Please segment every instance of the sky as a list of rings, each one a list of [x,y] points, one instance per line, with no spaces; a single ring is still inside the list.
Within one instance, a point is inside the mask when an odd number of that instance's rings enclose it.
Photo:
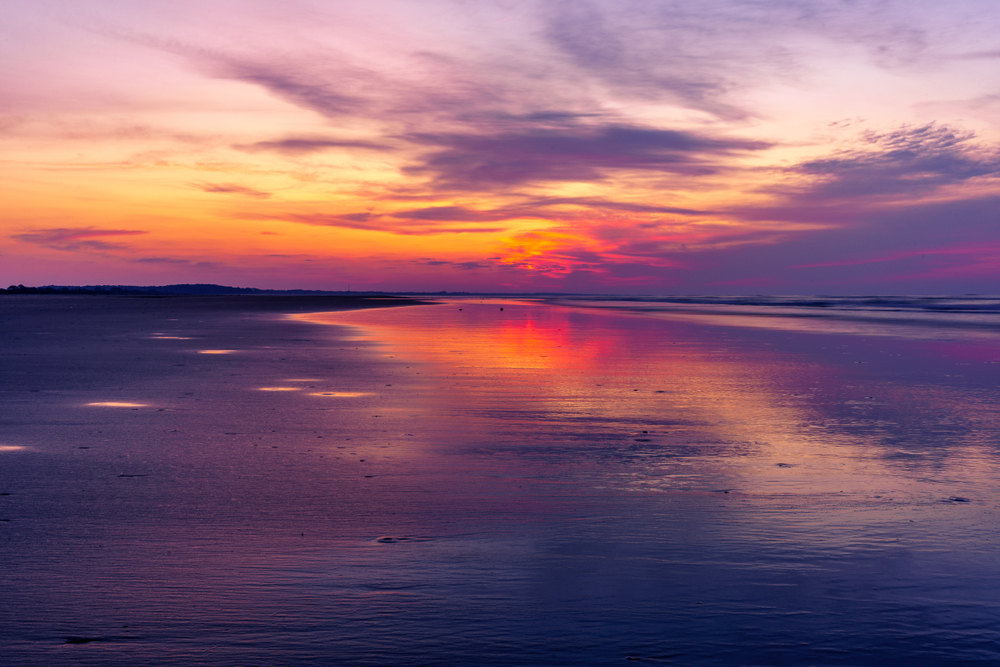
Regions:
[[[732,0],[502,0],[4,0],[0,16],[0,283],[34,285],[211,283],[281,289],[628,293],[637,294],[997,294],[1000,275],[1000,4],[994,1]]]

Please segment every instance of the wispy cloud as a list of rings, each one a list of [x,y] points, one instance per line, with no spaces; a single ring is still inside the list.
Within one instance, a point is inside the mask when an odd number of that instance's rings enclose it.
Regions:
[[[171,50],[189,58],[211,76],[240,81],[260,86],[272,94],[291,103],[331,117],[353,114],[363,110],[367,105],[364,90],[378,76],[369,70],[352,64],[347,57],[333,50],[325,50],[319,62],[306,54],[282,56],[276,53],[251,56],[149,39],[149,42],[165,50]],[[362,88],[356,92],[351,92],[351,88]]]
[[[324,137],[310,136],[312,137],[292,137],[276,140],[261,141],[248,144],[235,144],[233,148],[247,152],[273,152],[288,155],[300,155],[340,148],[349,148],[380,151],[393,150],[390,146],[381,143],[335,139]]]
[[[918,127],[905,126],[889,133],[866,132],[862,134],[856,147],[797,165],[790,171],[809,179],[809,183],[796,197],[845,202],[854,197],[911,195],[917,193],[925,197],[938,188],[982,177],[1000,175],[1000,149],[977,144],[973,133],[934,124]]]
[[[488,209],[474,209],[464,206],[438,206],[398,211],[391,214],[394,218],[415,220],[451,222],[488,221],[498,221],[531,218],[550,220],[557,220],[580,217],[581,212],[610,211],[649,214],[666,214],[680,216],[699,216],[708,215],[708,211],[678,207],[651,205],[585,197],[571,198],[550,198],[528,198],[520,203]]]
[[[76,228],[65,228],[43,229],[11,235],[13,239],[55,249],[69,251],[96,251],[119,250],[128,247],[124,244],[115,243],[99,240],[100,238],[143,235],[149,233],[144,230],[103,229],[91,227],[78,227]]]
[[[207,193],[230,194],[234,194],[258,198],[268,198],[272,196],[270,193],[253,188],[232,183],[216,183],[198,182],[192,184],[194,187]]]
[[[466,271],[475,271],[483,269],[496,269],[498,265],[492,262],[480,261],[462,261],[440,260],[429,258],[423,258],[415,260],[414,264],[426,266],[452,268]]]
[[[205,268],[218,268],[224,266],[221,263],[212,261],[201,261],[178,257],[152,256],[145,257],[136,257],[129,260],[139,264],[158,264],[179,266],[189,268],[196,268],[200,269]]]
[[[385,218],[368,213],[348,214],[298,213],[281,214],[277,213],[264,216],[252,216],[246,215],[242,217],[257,217],[309,225],[373,231],[406,236],[421,236],[443,234],[495,233],[505,231],[506,227],[477,227],[431,224],[419,221],[402,221]]]

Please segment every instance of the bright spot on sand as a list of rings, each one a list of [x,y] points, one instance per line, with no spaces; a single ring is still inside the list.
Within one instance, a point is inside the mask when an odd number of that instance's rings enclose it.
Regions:
[[[171,336],[161,335],[154,335],[149,338],[156,339],[162,339],[183,340],[190,340],[190,337]]]
[[[373,394],[369,392],[318,392],[309,394],[314,396],[335,397],[357,397],[371,395]]]
[[[297,391],[300,389],[296,387],[262,387],[258,389],[261,391]]]
[[[90,406],[113,407],[126,407],[131,408],[146,407],[147,404],[134,403],[126,402],[93,402],[86,405]]]
[[[6,445],[0,445],[0,452],[7,451],[16,451],[26,449],[22,446]]]
[[[198,352],[202,354],[228,354],[236,351],[234,350],[199,350]]]

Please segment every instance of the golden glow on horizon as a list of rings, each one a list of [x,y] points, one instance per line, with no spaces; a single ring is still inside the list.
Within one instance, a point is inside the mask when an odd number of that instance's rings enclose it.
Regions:
[[[291,391],[299,391],[301,388],[293,387],[262,387],[257,390],[262,391],[276,392]]]
[[[17,451],[24,450],[27,448],[23,446],[9,445],[0,445],[0,452],[7,451]]]
[[[198,353],[201,354],[230,354],[235,352],[237,350],[227,349],[216,349],[212,350],[199,350]]]
[[[524,8],[524,20],[503,22],[504,37],[469,41],[483,26],[477,3],[447,6],[448,21],[404,15],[376,1],[362,10],[308,0],[286,11],[277,25],[257,4],[238,1],[241,29],[190,0],[118,12],[112,0],[101,9],[65,4],[63,17],[26,2],[8,14],[12,63],[3,79],[6,107],[0,138],[0,235],[8,248],[2,269],[15,284],[159,284],[206,282],[257,287],[407,291],[655,291],[677,285],[712,286],[742,279],[768,279],[777,270],[788,285],[829,286],[830,272],[798,268],[816,255],[809,232],[864,231],[882,211],[991,196],[997,185],[991,153],[1000,133],[994,90],[996,9],[983,5],[974,24],[918,6],[884,9],[902,34],[922,35],[919,55],[894,42],[873,50],[868,9],[844,5],[840,21],[801,22],[775,8],[774,20],[758,25],[732,1],[732,12],[692,8],[683,21],[625,17],[616,3],[597,1],[592,10],[630,66],[614,69],[568,6]],[[903,234],[879,233],[875,256],[911,243],[918,250],[940,246],[936,229],[911,240],[922,222]],[[878,265],[885,278],[939,275],[915,253],[908,266]],[[957,273],[990,258],[973,243],[949,260]],[[824,246],[837,258],[867,253],[850,234]],[[956,128],[952,139],[923,132],[932,125]],[[550,20],[567,32],[567,40],[548,40]],[[94,34],[102,20],[120,29]],[[717,42],[692,35],[733,35]],[[765,34],[738,28],[747,20]]]

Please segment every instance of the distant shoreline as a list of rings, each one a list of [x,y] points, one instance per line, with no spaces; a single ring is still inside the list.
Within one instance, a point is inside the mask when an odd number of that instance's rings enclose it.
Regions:
[[[73,312],[79,315],[93,308],[109,313],[140,312],[135,310],[141,302],[154,309],[148,312],[166,312],[173,309],[192,312],[234,312],[268,314],[290,314],[308,312],[325,312],[406,306],[424,305],[432,302],[412,298],[387,295],[256,295],[251,298],[241,295],[190,295],[78,294],[24,294],[6,299],[0,291],[0,314],[8,315],[33,311],[53,315],[57,313],[64,314],[66,308],[77,308]],[[93,296],[84,300],[83,296]]]
[[[598,296],[605,297],[609,295],[590,295],[582,293],[549,292],[517,293],[490,293],[455,291],[418,291],[350,290],[339,291],[294,289],[280,290],[226,286],[210,284],[178,284],[161,286],[105,285],[71,286],[52,285],[38,286],[12,285],[6,289],[0,288],[0,294],[14,294],[106,296],[131,296],[150,297],[173,296],[381,296],[429,297],[442,296],[517,298],[522,297],[577,297]]]

